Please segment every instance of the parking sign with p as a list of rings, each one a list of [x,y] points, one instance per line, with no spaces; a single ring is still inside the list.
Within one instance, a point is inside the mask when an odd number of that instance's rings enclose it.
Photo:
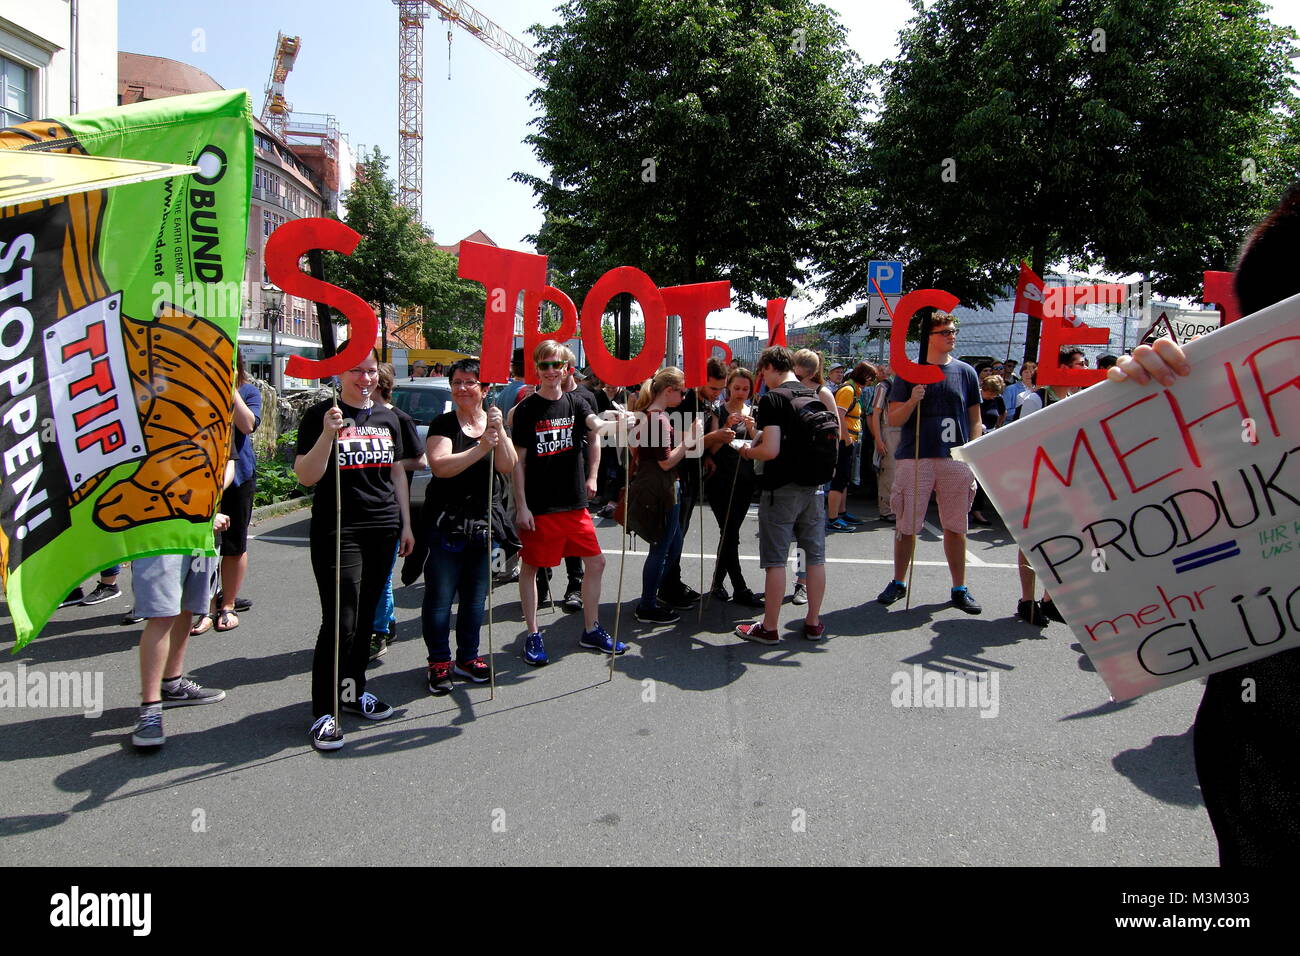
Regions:
[[[873,283],[868,291],[873,294],[878,290],[880,295],[901,295],[903,266],[900,261],[870,261],[868,269],[869,282]]]

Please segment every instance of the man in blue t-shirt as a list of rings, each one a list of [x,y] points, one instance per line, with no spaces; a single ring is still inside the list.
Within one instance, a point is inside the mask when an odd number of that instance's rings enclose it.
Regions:
[[[958,332],[954,315],[936,311],[931,322],[928,337],[929,362],[943,371],[943,380],[928,386],[911,383],[896,375],[888,398],[887,423],[901,428],[890,507],[897,517],[894,554],[894,578],[877,599],[887,607],[907,593],[903,580],[913,555],[916,537],[922,527],[931,493],[937,497],[944,536],[944,548],[952,579],[951,605],[974,615],[982,610],[964,584],[967,521],[976,491],[974,476],[967,464],[953,459],[950,450],[982,435],[981,396],[978,376],[973,367],[952,357]],[[919,415],[919,451],[916,447]]]

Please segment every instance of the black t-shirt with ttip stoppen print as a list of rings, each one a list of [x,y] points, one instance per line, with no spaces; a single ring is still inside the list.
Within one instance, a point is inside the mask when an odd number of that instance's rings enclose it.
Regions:
[[[347,530],[398,530],[401,526],[401,517],[391,473],[393,462],[419,452],[404,448],[401,423],[394,411],[378,404],[369,409],[359,409],[340,402],[339,407],[347,424],[339,434],[339,477],[342,487],[342,525]],[[335,518],[335,469],[331,461],[315,488],[312,512],[312,531],[332,534]],[[297,454],[309,454],[323,431],[323,418],[333,403],[325,401],[311,407],[304,415],[298,429]]]
[[[587,505],[585,486],[587,470],[583,439],[587,429],[586,417],[596,411],[581,390],[561,394],[557,400],[548,400],[536,391],[515,407],[511,441],[524,452],[526,505],[535,516],[582,509]]]

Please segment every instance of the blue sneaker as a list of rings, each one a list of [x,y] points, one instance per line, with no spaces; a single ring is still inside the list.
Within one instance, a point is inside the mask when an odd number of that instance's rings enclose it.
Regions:
[[[549,660],[543,641],[541,632],[533,632],[526,637],[523,659],[528,665],[539,666],[547,664]]]
[[[851,525],[860,525],[865,523],[865,520],[846,511],[839,514],[839,519]]]
[[[590,631],[584,631],[579,642],[581,646],[596,649],[608,654],[612,652],[617,655],[622,655],[627,651],[628,645],[620,640],[615,647],[613,639],[598,621]]]
[[[847,523],[839,518],[827,522],[826,529],[829,532],[839,532],[852,531],[854,526]]]
[[[888,606],[900,599],[906,594],[906,586],[896,581],[891,581],[878,597],[877,601],[884,606]]]

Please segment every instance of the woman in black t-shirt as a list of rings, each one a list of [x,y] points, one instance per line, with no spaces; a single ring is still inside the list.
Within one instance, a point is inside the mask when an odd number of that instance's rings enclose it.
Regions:
[[[760,608],[764,605],[762,596],[755,595],[745,582],[738,555],[740,528],[751,504],[757,481],[752,462],[742,458],[730,444],[724,444],[714,451],[715,469],[706,481],[708,500],[718,522],[721,538],[711,594],[716,600],[725,601],[732,597],[738,605]],[[752,440],[757,432],[750,403],[753,390],[752,373],[742,367],[730,372],[726,381],[725,402],[721,412],[723,426],[733,429],[738,439]],[[723,582],[729,574],[734,594],[728,595]]]
[[[340,708],[375,721],[391,716],[393,709],[365,691],[365,671],[370,652],[369,629],[391,566],[394,547],[404,556],[413,547],[406,473],[401,461],[410,453],[403,448],[401,423],[392,411],[377,402],[378,359],[373,348],[358,365],[342,374],[341,400],[320,402],[306,411],[299,427],[295,472],[302,485],[316,488],[311,516],[310,553],[323,611],[313,661],[312,704],[314,721],[311,731],[313,745],[320,750],[338,749],[344,743],[334,706],[336,692],[340,694]],[[331,456],[336,435],[341,508],[341,534],[338,543],[338,672],[340,687],[334,685],[335,556],[336,478]]]
[[[467,357],[450,365],[450,383],[455,407],[431,422],[425,446],[432,475],[424,510],[429,548],[425,569],[426,587],[422,610],[423,633],[428,653],[428,690],[437,695],[453,688],[453,675],[481,684],[490,678],[489,666],[479,655],[479,637],[490,580],[490,544],[487,525],[489,455],[495,450],[492,490],[492,537],[503,543],[517,545],[506,519],[501,497],[504,476],[512,472],[516,464],[514,445],[507,438],[501,410],[495,406],[484,409],[486,387],[479,380],[479,361]],[[451,602],[458,597],[455,664],[450,653]]]

